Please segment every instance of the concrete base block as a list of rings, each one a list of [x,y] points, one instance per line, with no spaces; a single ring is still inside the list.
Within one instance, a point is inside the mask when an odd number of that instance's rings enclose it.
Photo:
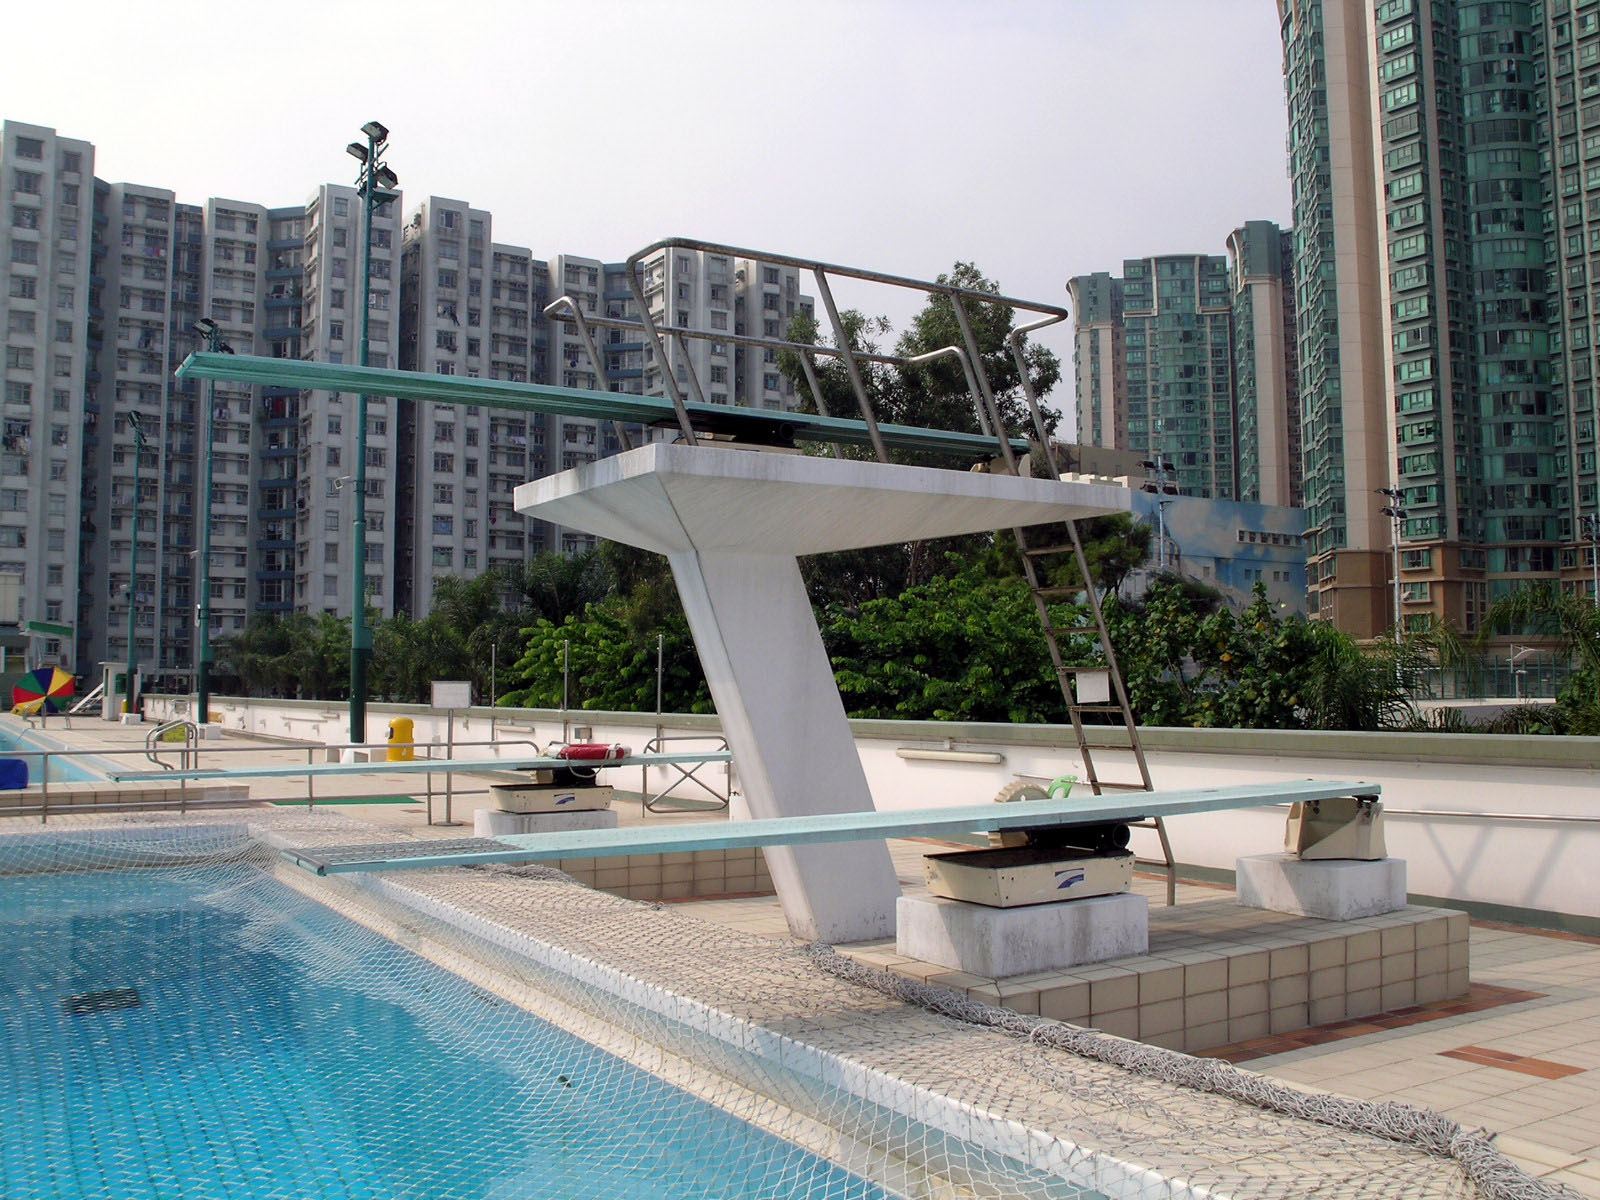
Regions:
[[[120,724],[125,725],[137,725],[143,723],[143,719],[142,714],[136,713],[122,713],[120,716]]]
[[[1290,854],[1280,853],[1242,857],[1236,861],[1236,896],[1239,905],[1331,920],[1350,920],[1392,912],[1407,906],[1405,860],[1387,858],[1370,861],[1348,860],[1302,861]]]
[[[199,737],[204,740],[220,739],[223,735],[224,726],[219,722],[198,723]]]
[[[478,837],[494,837],[513,834],[532,834],[582,830],[617,828],[619,814],[610,810],[596,810],[549,813],[514,813],[488,809],[477,809],[474,814],[474,835]]]
[[[1002,978],[1068,967],[1148,952],[1148,901],[1139,894],[1117,894],[1063,902],[1004,909],[929,896],[901,897],[897,904],[897,954],[987,978]]]

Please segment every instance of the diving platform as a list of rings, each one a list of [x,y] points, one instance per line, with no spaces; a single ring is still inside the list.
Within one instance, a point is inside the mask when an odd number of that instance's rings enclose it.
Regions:
[[[1378,785],[1368,783],[1307,781],[1127,794],[887,811],[862,811],[522,835],[284,849],[284,858],[318,875],[607,857],[923,837],[1017,829],[1062,828],[1182,816],[1212,811],[1381,794]]]
[[[463,376],[445,376],[402,370],[201,351],[191,353],[175,372],[177,378],[352,393],[605,420],[661,428],[680,428],[677,405],[662,397]],[[864,421],[795,412],[779,412],[685,400],[683,410],[696,434],[725,437],[746,444],[788,446],[801,442],[871,447],[872,430]],[[889,424],[876,425],[882,444],[888,449],[943,453],[987,462],[999,451],[999,439],[990,435]],[[1027,453],[1027,439],[1013,438],[1010,445],[1016,453]]]

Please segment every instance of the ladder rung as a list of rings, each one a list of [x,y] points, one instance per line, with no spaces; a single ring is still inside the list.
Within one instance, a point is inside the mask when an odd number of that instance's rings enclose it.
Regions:
[[[1120,713],[1124,712],[1123,706],[1116,704],[1106,703],[1102,704],[1075,704],[1070,707],[1076,712],[1111,712]]]
[[[1074,552],[1075,548],[1071,543],[1036,547],[1023,547],[1023,553],[1030,557],[1041,557]]]
[[[1083,593],[1083,589],[1078,587],[1042,587],[1034,589],[1034,594],[1044,600],[1059,599],[1074,597]]]
[[[1099,626],[1090,625],[1086,626],[1051,627],[1052,631],[1059,634],[1076,635],[1085,635],[1092,634],[1098,637],[1100,633]],[[1105,669],[1103,665],[1099,669]]]
[[[1143,783],[1123,782],[1115,782],[1099,780],[1096,785],[1099,790],[1136,791],[1149,791]]]

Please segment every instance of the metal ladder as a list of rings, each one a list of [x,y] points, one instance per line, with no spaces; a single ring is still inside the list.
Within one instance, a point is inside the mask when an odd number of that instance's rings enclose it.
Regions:
[[[1104,618],[1102,604],[1085,555],[1075,520],[1055,525],[1013,529],[1021,560],[1091,790],[1097,796],[1109,791],[1154,791],[1154,787],[1125,685]],[[1061,473],[1029,375],[1020,342],[1030,327],[1014,330],[1008,340],[1050,478],[1059,478]],[[1130,753],[1139,779],[1109,780],[1101,778],[1085,728],[1085,714],[1098,729],[1122,729],[1122,741],[1101,744],[1099,749]],[[1141,864],[1161,867],[1165,873],[1167,906],[1176,904],[1176,865],[1162,818],[1131,823],[1134,827],[1155,829],[1163,857],[1135,859]],[[1071,554],[1082,588],[1052,586],[1040,574],[1045,561]],[[1063,600],[1076,602],[1082,597],[1093,623],[1058,627],[1051,618],[1050,603]],[[1084,701],[1080,696],[1084,675],[1108,676],[1108,695]],[[1085,662],[1078,650],[1090,634],[1096,639],[1103,662]],[[1018,463],[1002,435],[1002,461],[1011,474],[1025,474],[1026,463]],[[1072,639],[1072,655],[1063,655],[1062,636]]]

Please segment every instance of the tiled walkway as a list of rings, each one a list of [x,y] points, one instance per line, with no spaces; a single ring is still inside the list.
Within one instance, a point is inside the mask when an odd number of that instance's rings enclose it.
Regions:
[[[1472,990],[1466,1000],[1407,1007],[1403,1012],[1339,1023],[1319,1031],[1240,1043],[1210,1052],[1261,1073],[1317,1089],[1363,1099],[1400,1101],[1432,1108],[1464,1125],[1498,1132],[1497,1145],[1533,1174],[1552,1177],[1584,1195],[1600,1198],[1600,940],[1474,922],[1470,931]],[[694,904],[695,915],[755,932],[780,935],[784,925],[773,899],[752,897]],[[894,846],[903,883],[921,883],[919,856],[926,848],[903,843]],[[1184,884],[1178,890],[1179,905],[1212,902],[1220,895],[1216,887]],[[1158,906],[1165,882],[1141,875],[1135,885]]]

